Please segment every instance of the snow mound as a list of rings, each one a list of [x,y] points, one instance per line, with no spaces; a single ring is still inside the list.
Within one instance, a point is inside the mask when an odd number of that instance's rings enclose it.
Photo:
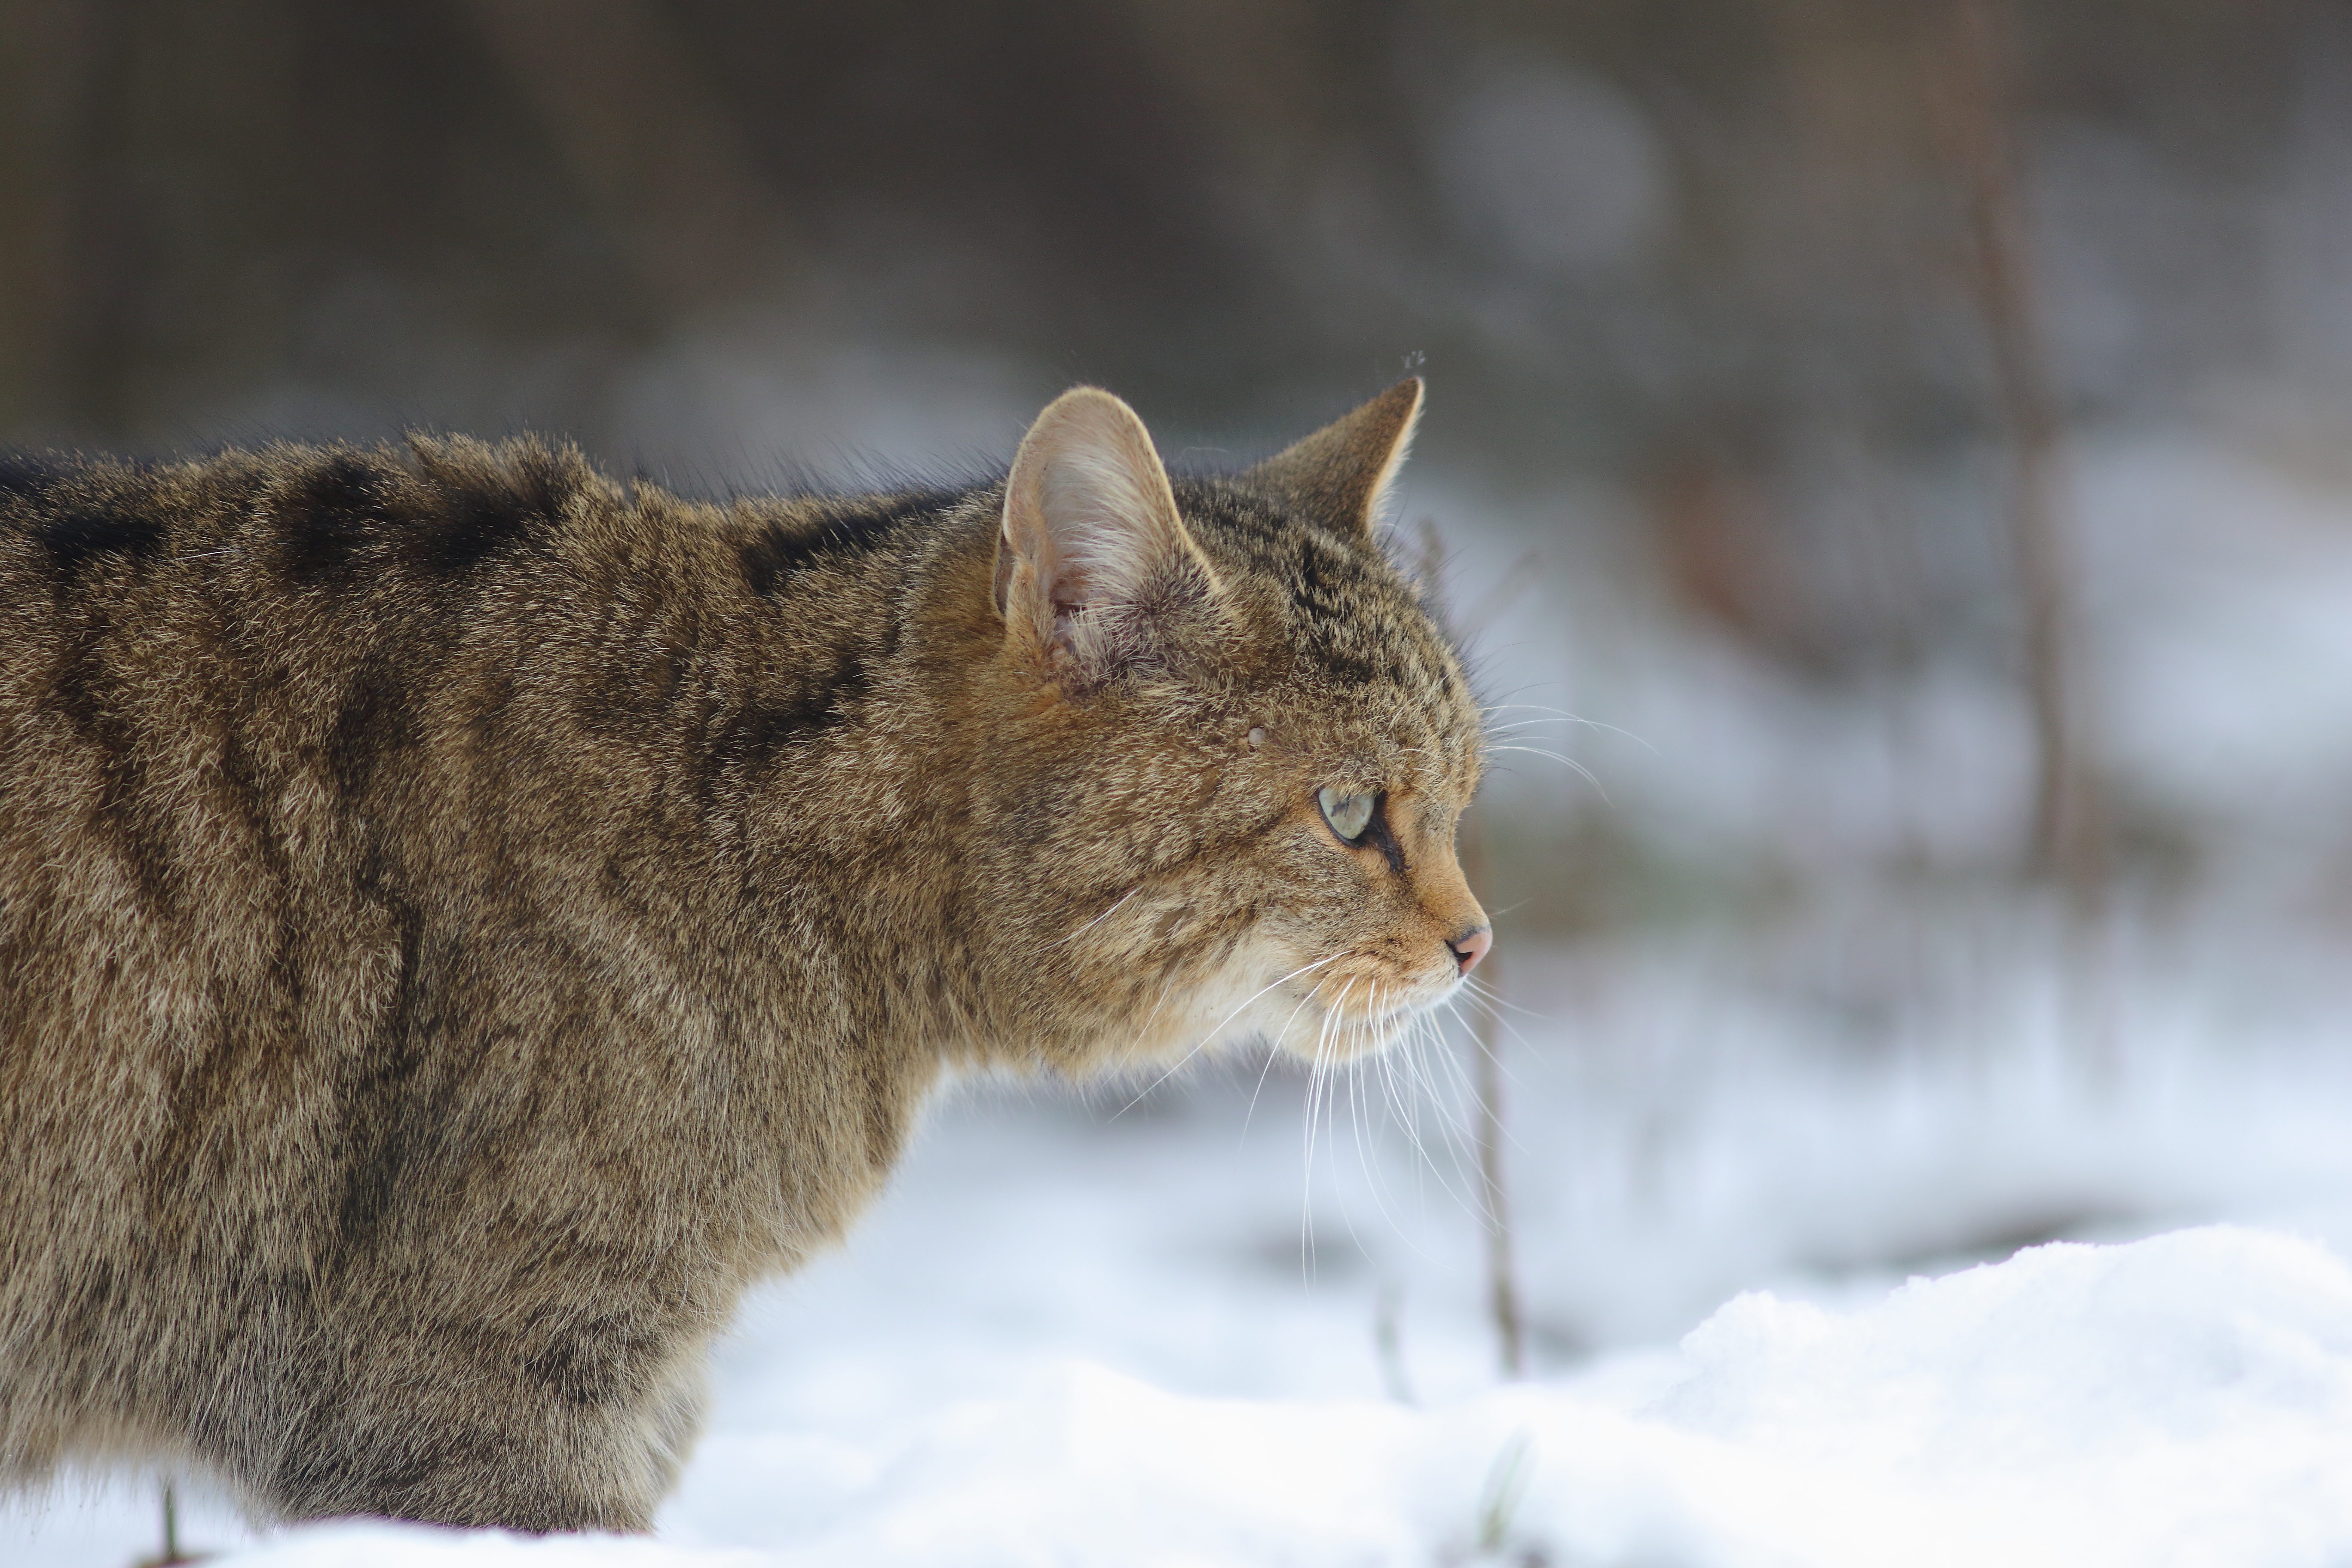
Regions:
[[[243,1568],[741,1568],[773,1565],[1284,1564],[1755,1565],[2209,1564],[2265,1568],[2352,1560],[2352,1268],[2315,1245],[2273,1233],[2213,1226],[2116,1247],[2056,1244],[1937,1279],[1916,1279],[1871,1307],[1841,1313],[1759,1293],[1739,1296],[1685,1339],[1679,1355],[1615,1359],[1570,1382],[1508,1387],[1434,1410],[1360,1402],[1214,1400],[1180,1396],[1085,1363],[1052,1368],[1011,1398],[949,1405],[866,1445],[794,1430],[725,1433],[704,1444],[654,1540],[513,1538],[353,1522],[294,1530],[226,1561]]]
[[[1953,1538],[1942,1553],[1874,1531],[1859,1552],[1818,1561],[1969,1561],[2272,1564],[2342,1561],[2352,1545],[2352,1270],[2320,1247],[2282,1235],[2211,1226],[2116,1247],[2055,1244],[1937,1280],[1915,1279],[1870,1310],[1842,1315],[1756,1293],[1735,1299],[1682,1342],[1690,1374],[1643,1414],[1822,1479],[1890,1514],[1947,1521]]]

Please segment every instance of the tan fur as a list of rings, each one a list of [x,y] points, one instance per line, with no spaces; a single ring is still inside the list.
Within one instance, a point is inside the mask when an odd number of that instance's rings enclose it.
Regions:
[[[261,1510],[295,1518],[360,1512],[530,1530],[645,1527],[695,1434],[704,1350],[746,1286],[835,1239],[886,1176],[920,1101],[950,1063],[1086,1074],[1180,1058],[1206,1038],[1276,1033],[1292,1050],[1370,1048],[1456,983],[1456,944],[1486,923],[1450,849],[1481,763],[1478,721],[1456,658],[1370,538],[1370,515],[1420,403],[1412,383],[1252,475],[1168,482],[1135,416],[1105,393],[1074,392],[1039,417],[1006,488],[699,503],[608,481],[568,449],[415,437],[404,450],[278,447],[159,468],[83,460],[0,461],[0,1481],[36,1482],[67,1458],[157,1459],[213,1473]],[[1318,787],[1385,791],[1380,832],[1346,847],[1319,820]]]

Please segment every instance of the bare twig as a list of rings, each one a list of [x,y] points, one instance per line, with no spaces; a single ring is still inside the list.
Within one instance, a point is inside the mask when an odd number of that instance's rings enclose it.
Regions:
[[[2089,710],[2078,656],[2071,563],[2062,537],[2055,500],[2063,433],[2034,302],[2023,212],[2008,132],[2011,62],[2006,15],[1990,0],[1958,0],[1948,97],[1951,142],[1967,193],[1975,283],[2014,451],[2010,509],[2011,539],[2025,619],[2025,655],[2037,746],[2037,780],[2032,859],[2034,872],[2062,887],[2076,917],[2089,921],[2102,912],[2106,871],[2103,804],[2089,757]]]
[[[1499,1364],[1506,1377],[1519,1378],[1526,1373],[1524,1324],[1517,1290],[1504,1153],[1506,1142],[1504,1093],[1493,1007],[1474,1010],[1473,1032],[1477,1153],[1486,1222],[1488,1306],[1496,1331]],[[1472,813],[1463,819],[1458,846],[1464,870],[1474,888],[1486,885],[1486,856],[1483,819]],[[1490,990],[1496,984],[1492,953],[1483,964]]]
[[[1475,1131],[1485,1220],[1489,1309],[1496,1331],[1499,1364],[1506,1377],[1517,1378],[1526,1374],[1525,1334],[1516,1276],[1504,1154],[1506,1140],[1503,1088],[1493,1007],[1473,1010],[1472,1032]],[[1532,552],[1523,556],[1481,601],[1470,619],[1454,626],[1454,636],[1466,643],[1488,628],[1533,582],[1538,563]],[[1442,534],[1433,520],[1423,519],[1417,572],[1436,614],[1444,615],[1444,572],[1445,554]],[[1474,812],[1462,818],[1456,847],[1465,878],[1474,889],[1486,886],[1487,858],[1484,819]],[[1496,985],[1495,958],[1490,954],[1482,964],[1490,991]]]
[[[2110,1079],[2116,1070],[2116,1042],[2105,930],[2107,860],[2105,810],[2095,768],[2092,710],[2078,644],[2077,605],[2056,503],[2063,431],[2034,305],[2026,225],[2009,136],[2013,47],[2004,0],[1957,0],[1949,126],[1968,195],[1976,284],[2015,452],[2011,499],[2011,538],[2025,617],[2025,654],[2037,745],[2037,784],[2032,864],[2036,876],[2062,890],[2067,914],[2066,990],[2087,1064],[2095,1078]]]
[[[1533,1436],[1523,1428],[1514,1433],[1496,1456],[1482,1489],[1478,1508],[1478,1551],[1490,1558],[1500,1553],[1509,1541],[1515,1516],[1532,1476]]]
[[[1392,1283],[1381,1285],[1376,1299],[1374,1331],[1375,1347],[1384,1386],[1390,1397],[1400,1405],[1412,1405],[1417,1403],[1407,1373],[1402,1355],[1401,1324],[1402,1292],[1400,1287]]]
[[[200,1562],[200,1557],[184,1552],[180,1545],[175,1488],[168,1481],[162,1486],[162,1550],[160,1555],[142,1561],[137,1568],[179,1568]]]

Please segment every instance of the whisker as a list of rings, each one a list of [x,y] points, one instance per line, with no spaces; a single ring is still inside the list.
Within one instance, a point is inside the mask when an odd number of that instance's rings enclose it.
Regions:
[[[1404,1047],[1402,1064],[1391,1064],[1385,1056],[1372,1058],[1388,1093],[1381,1108],[1392,1113],[1414,1154],[1413,1172],[1417,1198],[1426,1181],[1433,1181],[1454,1206],[1475,1220],[1484,1215],[1461,1137],[1457,1116],[1444,1113],[1435,1120],[1446,1158],[1439,1160],[1406,1091],[1408,1086],[1420,1089],[1433,1107],[1443,1106],[1446,1097],[1437,1091],[1415,1047],[1423,1042],[1444,1045],[1436,1018],[1423,1013],[1410,1017],[1401,1032]],[[1436,1260],[1388,1208],[1389,1182],[1381,1165],[1366,1157],[1363,1167],[1370,1178],[1370,1191],[1391,1231],[1414,1255],[1431,1262]],[[1351,1083],[1360,1086],[1364,1079],[1360,1064]]]
[[[1516,1004],[1504,997],[1486,983],[1466,975],[1463,980],[1464,988],[1487,1005],[1512,1010],[1538,1022],[1555,1023],[1559,1021],[1555,1016]]]
[[[1489,755],[1509,752],[1521,752],[1534,755],[1560,763],[1591,783],[1607,805],[1613,805],[1605,787],[1589,767],[1569,757],[1547,749],[1513,744],[1509,745],[1488,746],[1486,750]]]
[[[1312,1196],[1315,1138],[1321,1103],[1329,1091],[1331,1061],[1327,1050],[1339,1016],[1339,1006],[1356,981],[1349,977],[1322,1020],[1311,1068],[1306,1122],[1304,1187],[1302,1205],[1302,1265],[1305,1277],[1311,1285],[1315,1259],[1312,1221]]]
[[[1481,710],[1482,714],[1516,710],[1535,710],[1552,715],[1555,720],[1608,731],[1625,737],[1657,754],[1655,745],[1635,732],[1615,725],[1584,717],[1568,710],[1539,704],[1508,702],[1491,705]]]
[[[1139,883],[1102,912],[1064,937],[1037,950],[1042,952],[1067,943],[1099,924],[1143,890],[1144,884]]]
[[[1259,997],[1300,974],[1320,967],[1346,955],[1347,950],[1342,950],[1323,959],[1294,970],[1245,998],[1207,1032],[1180,1059],[1149,1085],[1110,1119],[1115,1120],[1164,1083],[1216,1037],[1225,1026]]]
[[[1413,1136],[1414,1146],[1429,1173],[1456,1204],[1475,1215],[1483,1211],[1483,1205],[1475,1201],[1449,1177],[1445,1169],[1438,1163],[1416,1131]],[[1410,1079],[1433,1106],[1443,1106],[1449,1097],[1439,1087],[1426,1062],[1416,1051],[1405,1055],[1404,1065]],[[1468,1179],[1461,1150],[1454,1133],[1458,1118],[1447,1115],[1439,1123],[1449,1131],[1445,1142],[1454,1178]],[[1439,1047],[1439,1054],[1459,1074],[1453,1052],[1444,1049],[1444,1038],[1435,1029],[1433,1019],[1426,1038]]]
[[[1365,1173],[1375,1205],[1392,1228],[1396,1228],[1394,1218],[1388,1214],[1379,1178],[1374,1174],[1365,1139],[1366,1111],[1360,1089],[1361,1049],[1351,1050],[1346,1075],[1350,1125],[1360,1170]],[[1356,1235],[1352,1219],[1342,1204],[1342,1217],[1350,1237],[1362,1251],[1361,1237]],[[1360,1039],[1368,1026],[1360,1023],[1350,1026],[1350,1032]],[[1372,987],[1372,1006],[1376,1012],[1380,990],[1376,983]]]
[[[1311,987],[1274,1037],[1271,1049],[1246,1109],[1241,1136],[1245,1139],[1255,1109],[1276,1058],[1279,1056],[1281,1044],[1298,1014],[1316,994]]]
[[[1473,999],[1484,1009],[1487,1017],[1507,1035],[1512,1042],[1531,1052],[1538,1047],[1509,1020],[1502,1016],[1491,1003],[1481,999]],[[1516,1087],[1520,1086],[1520,1080],[1500,1056],[1487,1047],[1483,1040],[1476,1040],[1480,1051],[1493,1060],[1507,1080]],[[1473,1038],[1476,1039],[1476,1031],[1473,1028]]]
[[[1473,1042],[1496,1067],[1502,1079],[1515,1089],[1524,1087],[1522,1082],[1499,1056],[1488,1048],[1474,1027],[1467,1030]],[[1450,1056],[1447,1059],[1457,1078],[1462,1079],[1473,1104],[1477,1103],[1478,1096],[1463,1072],[1460,1063]],[[1511,1147],[1524,1152],[1531,1152],[1506,1123],[1502,1128],[1503,1135]]]

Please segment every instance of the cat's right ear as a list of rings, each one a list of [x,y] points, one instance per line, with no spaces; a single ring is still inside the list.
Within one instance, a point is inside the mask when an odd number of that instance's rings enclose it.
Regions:
[[[1220,590],[1215,574],[1183,524],[1165,470],[1143,423],[1123,401],[1098,388],[1077,387],[1044,409],[1020,445],[1006,486],[994,582],[1008,641],[1055,675],[1082,686],[1097,683],[1138,663],[1158,660],[1182,619],[1209,607]]]
[[[1343,417],[1245,471],[1245,476],[1333,525],[1370,540],[1417,428],[1423,400],[1423,383],[1415,375],[1405,379]]]

